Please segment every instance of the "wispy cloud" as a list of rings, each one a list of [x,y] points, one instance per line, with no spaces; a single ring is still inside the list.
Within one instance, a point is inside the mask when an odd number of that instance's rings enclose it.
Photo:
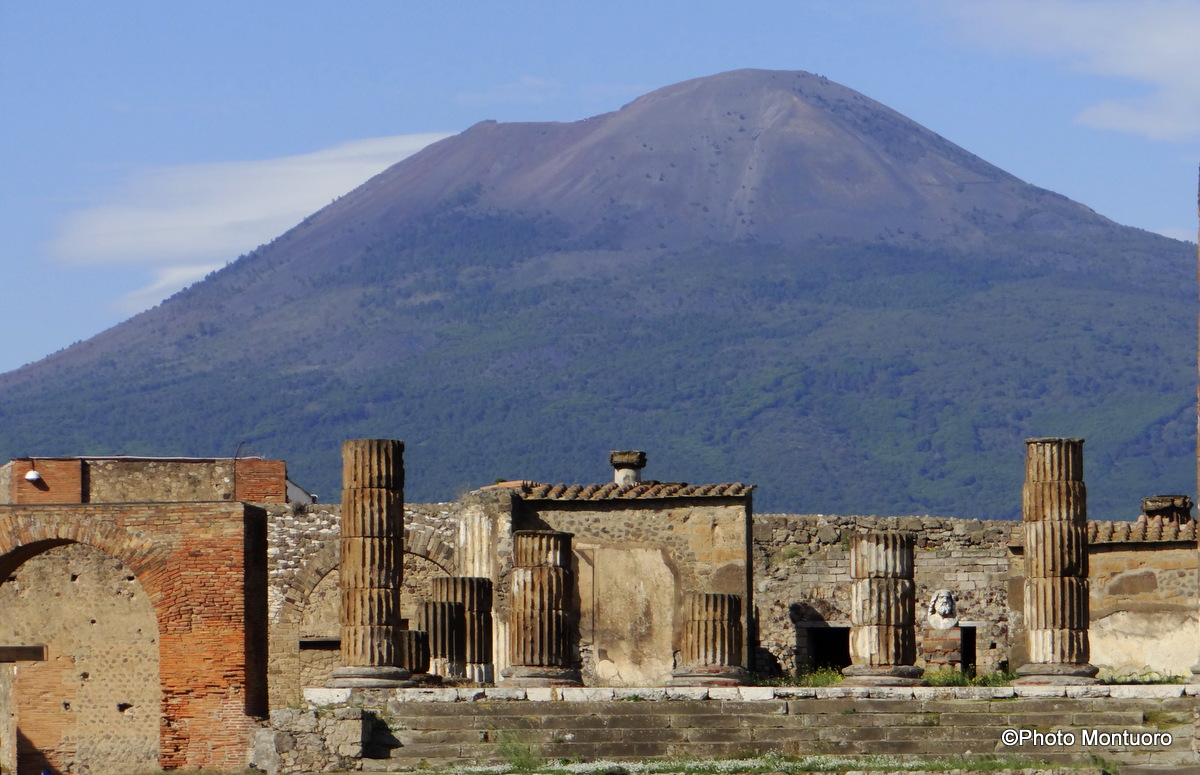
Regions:
[[[286,231],[314,211],[446,134],[418,134],[355,141],[313,153],[265,160],[181,165],[145,170],[132,175],[118,189],[102,193],[92,205],[68,215],[48,249],[51,257],[70,264],[101,266],[142,266],[153,272],[153,283],[121,299],[117,305],[123,313],[143,309],[223,264]]]
[[[971,0],[943,0],[935,5],[980,44],[1064,61],[1077,72],[1125,79],[1144,86],[1144,92],[1132,97],[1111,99],[1089,106],[1076,117],[1085,125],[1139,134],[1157,140],[1183,141],[1200,137],[1200,4],[1197,0]]]
[[[525,103],[543,103],[561,94],[561,84],[554,80],[525,75],[516,81],[496,86],[484,92],[463,92],[458,94],[456,98],[459,104],[470,106],[484,106],[498,104]]]

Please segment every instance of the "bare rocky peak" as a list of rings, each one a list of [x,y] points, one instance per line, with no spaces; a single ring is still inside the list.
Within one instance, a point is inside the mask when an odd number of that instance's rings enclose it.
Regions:
[[[339,220],[348,209],[359,222],[393,224],[454,202],[485,212],[510,212],[557,219],[567,226],[566,248],[677,248],[738,240],[789,245],[819,237],[870,237],[916,231],[928,238],[971,239],[986,226],[981,210],[993,220],[1013,220],[1036,199],[1046,199],[1063,217],[1097,219],[1088,209],[1027,185],[892,110],[852,90],[807,72],[740,70],[680,83],[654,91],[611,113],[569,123],[480,123],[394,166],[331,208],[325,217]]]

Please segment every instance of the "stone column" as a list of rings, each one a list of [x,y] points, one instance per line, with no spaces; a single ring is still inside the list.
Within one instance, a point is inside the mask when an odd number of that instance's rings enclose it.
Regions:
[[[465,628],[464,635],[465,679],[479,683],[492,683],[494,679],[494,669],[492,655],[492,584],[490,579],[481,577],[440,577],[432,579],[432,595],[435,600],[445,600],[462,603],[464,607]]]
[[[413,630],[403,630],[398,633],[399,666],[411,671],[415,680],[430,673],[430,653],[428,632],[423,630]]]
[[[397,634],[404,628],[400,612],[400,593],[403,577],[403,442],[391,440],[357,439],[344,442],[342,447],[343,469],[340,582],[341,602],[340,630],[342,666],[334,670],[330,686],[339,687],[390,687],[410,685],[411,671],[400,666]]]
[[[516,531],[514,536],[510,633],[510,666],[503,671],[504,684],[521,686],[576,686],[581,684],[572,634],[575,595],[573,574],[569,566],[571,554],[571,534],[552,531]]]
[[[923,670],[914,666],[916,656],[915,633],[915,586],[913,580],[914,534],[889,531],[854,535],[851,546],[850,567],[852,577],[850,652],[852,665],[843,670],[846,685],[905,686],[920,684]]]
[[[1017,669],[1020,683],[1057,684],[1096,683],[1097,668],[1089,664],[1089,604],[1086,508],[1086,493],[1083,477],[1082,439],[1058,438],[1027,439],[1026,478],[1023,490],[1023,514],[1025,542],[1024,622],[1030,663]]]
[[[680,644],[680,662],[667,684],[673,686],[734,686],[744,684],[749,675],[742,666],[742,649],[743,631],[741,619],[741,596],[732,594],[714,594],[686,593],[683,605],[683,625]]]
[[[461,680],[466,677],[465,662],[465,608],[463,603],[440,600],[422,602],[421,607],[421,619],[422,627],[428,634],[430,661],[430,672],[446,679]]]

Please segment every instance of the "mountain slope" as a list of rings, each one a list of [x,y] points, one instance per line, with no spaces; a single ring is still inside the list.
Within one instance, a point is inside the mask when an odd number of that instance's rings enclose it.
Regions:
[[[228,454],[242,441],[289,461],[294,478],[331,496],[337,487],[336,449],[342,437],[387,435],[408,441],[409,499],[441,499],[501,477],[552,480],[603,479],[606,449],[647,448],[652,478],[758,482],[759,511],[784,510],[1013,516],[1018,510],[1024,436],[1085,435],[1093,512],[1125,517],[1151,492],[1194,490],[1194,251],[1188,245],[1118,225],[1059,195],[1029,186],[863,95],[807,73],[736,71],[663,88],[608,114],[573,123],[480,124],[403,161],[275,240],[166,302],[90,340],[0,379],[0,456],[95,453]]]

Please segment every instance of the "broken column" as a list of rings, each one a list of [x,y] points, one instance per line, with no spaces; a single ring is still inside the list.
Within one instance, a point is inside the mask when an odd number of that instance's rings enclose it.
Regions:
[[[520,686],[576,686],[581,684],[572,635],[574,599],[575,595],[573,575],[569,565],[571,554],[571,534],[554,531],[516,531],[513,535],[513,558],[511,612],[509,627],[509,666],[502,671],[505,684]]]
[[[1029,663],[1017,669],[1020,683],[1061,684],[1096,683],[1097,668],[1089,664],[1089,606],[1086,507],[1086,492],[1083,480],[1082,439],[1058,438],[1027,439],[1026,478],[1023,490],[1023,513],[1025,544],[1024,614]]]
[[[390,687],[410,685],[411,671],[400,666],[398,634],[404,627],[400,612],[400,594],[403,577],[403,442],[383,439],[346,440],[342,445],[343,475],[340,582],[341,596],[340,630],[342,666],[334,670],[330,686],[339,687]]]
[[[412,674],[413,680],[420,683],[436,682],[436,678],[430,676],[430,657],[429,640],[427,631],[408,629],[397,632],[399,660],[398,666],[408,669]]]
[[[462,603],[464,607],[464,664],[466,680],[482,683],[492,683],[494,679],[492,648],[492,584],[490,579],[482,577],[441,577],[432,579],[432,595],[434,599]]]
[[[853,664],[843,670],[846,685],[903,686],[920,684],[923,670],[915,666],[915,586],[913,580],[914,534],[889,531],[877,531],[853,536],[850,554],[851,586],[851,615],[850,656]]]
[[[742,664],[741,596],[732,594],[715,594],[687,593],[684,598],[682,635],[680,645],[680,661],[667,684],[673,686],[733,686],[745,683],[748,675]]]
[[[465,607],[463,603],[443,600],[424,601],[421,605],[421,629],[428,633],[428,638],[430,661],[429,671],[446,679],[461,680],[466,677],[465,660]]]

